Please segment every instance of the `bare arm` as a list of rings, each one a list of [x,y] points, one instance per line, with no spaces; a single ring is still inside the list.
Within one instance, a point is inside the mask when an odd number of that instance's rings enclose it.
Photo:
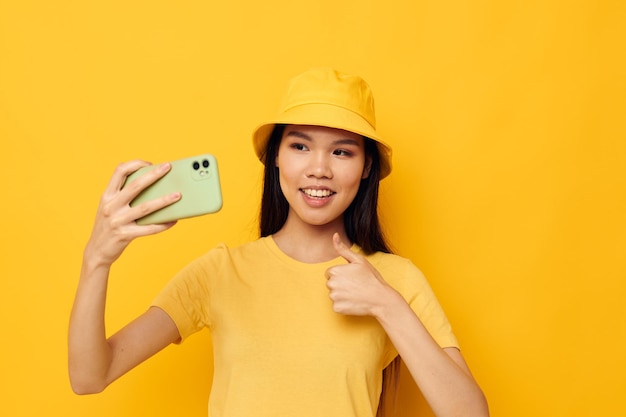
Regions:
[[[126,176],[148,163],[140,161],[134,161],[119,165],[101,199],[92,233],[84,251],[81,273],[70,320],[68,338],[68,360],[70,380],[73,390],[79,394],[99,392],[114,380],[179,337],[178,330],[167,314],[160,309],[152,308],[107,340],[104,316],[110,267],[133,239],[167,230],[175,224],[140,226],[134,222],[137,218],[174,202],[181,197],[176,193],[135,207],[130,207],[129,203],[140,191],[169,171],[168,163],[148,173],[122,189]]]
[[[384,328],[436,416],[489,416],[487,403],[482,391],[474,379],[460,351],[455,348],[447,348],[441,349],[403,298],[397,293],[393,294],[389,288],[389,296],[385,297],[375,316]]]
[[[388,285],[372,265],[362,256],[353,252],[336,236],[332,239],[337,252],[347,260],[349,264],[330,268],[328,272],[328,284],[334,310],[344,314],[374,316],[383,327],[433,411],[439,417],[454,417],[458,416],[485,417],[489,415],[487,403],[482,391],[472,376],[466,363],[459,350],[455,348],[440,348],[419,319],[401,295]]]

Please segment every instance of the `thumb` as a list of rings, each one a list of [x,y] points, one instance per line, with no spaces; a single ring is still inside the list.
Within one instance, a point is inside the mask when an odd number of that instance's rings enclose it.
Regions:
[[[348,261],[350,263],[358,262],[360,259],[359,255],[351,250],[342,240],[338,233],[334,233],[332,238],[334,247],[338,254]]]

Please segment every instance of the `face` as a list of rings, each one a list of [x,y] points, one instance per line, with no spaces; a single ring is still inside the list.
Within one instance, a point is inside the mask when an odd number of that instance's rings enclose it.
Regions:
[[[342,130],[317,126],[290,125],[285,128],[276,159],[279,175],[280,186],[289,204],[288,222],[301,222],[308,225],[320,226],[343,221],[343,214],[354,198],[358,190],[361,179],[366,178],[369,172],[369,164],[365,154],[363,138],[357,134]]]

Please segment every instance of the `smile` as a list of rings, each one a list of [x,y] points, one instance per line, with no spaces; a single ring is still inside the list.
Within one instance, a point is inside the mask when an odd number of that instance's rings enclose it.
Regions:
[[[318,189],[301,189],[301,191],[309,197],[314,198],[325,198],[330,197],[330,196],[335,194],[336,193],[332,191],[327,189],[322,190]]]

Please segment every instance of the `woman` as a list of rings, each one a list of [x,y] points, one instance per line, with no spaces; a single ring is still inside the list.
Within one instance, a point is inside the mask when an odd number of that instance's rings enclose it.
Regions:
[[[293,78],[277,118],[260,126],[254,133],[254,148],[266,168],[260,222],[262,238],[232,249],[221,244],[183,269],[165,288],[146,312],[107,340],[104,328],[105,297],[110,267],[134,238],[164,231],[174,224],[139,226],[134,220],[180,199],[178,192],[133,208],[128,203],[145,187],[167,173],[170,164],[164,164],[122,189],[125,177],[147,163],[135,161],[119,165],[102,197],[92,235],[85,247],[83,266],[70,323],[69,344],[69,368],[73,389],[78,393],[99,392],[118,377],[171,343],[178,343],[206,326],[211,330],[214,352],[214,377],[209,408],[210,416],[292,415],[303,416],[374,416],[379,408],[384,368],[392,369],[400,356],[437,416],[488,415],[486,400],[470,373],[447,320],[423,275],[410,261],[389,253],[377,217],[378,182],[391,172],[390,149],[375,132],[373,99],[369,87],[361,78],[318,67]]]

